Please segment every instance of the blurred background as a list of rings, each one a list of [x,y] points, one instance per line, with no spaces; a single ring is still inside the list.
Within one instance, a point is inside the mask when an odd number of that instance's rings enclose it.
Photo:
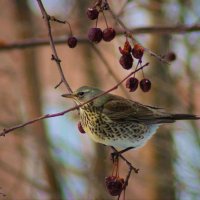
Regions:
[[[110,148],[91,141],[86,134],[80,134],[77,127],[78,119],[77,111],[75,111],[60,117],[48,119],[20,129],[0,138],[0,199],[27,200],[31,199],[52,200],[92,200],[115,199],[107,193],[104,183],[105,177],[111,175],[112,169],[110,158]],[[14,42],[22,43],[26,41],[33,42],[37,39],[48,40],[47,30],[43,20],[36,0],[0,0],[0,26],[0,86],[0,129],[10,127],[47,113],[53,113],[62,111],[74,106],[73,102],[62,98],[61,94],[66,92],[64,85],[54,89],[60,78],[55,62],[51,60],[51,50],[49,44],[36,46],[30,45],[26,48],[14,48],[8,49],[4,47]],[[126,200],[196,200],[200,199],[200,121],[181,121],[174,124],[164,125],[145,147],[123,154],[135,167],[140,168],[139,174],[132,174],[126,192]],[[152,88],[150,92],[144,94],[139,88],[135,93],[130,93],[122,86],[113,93],[147,104],[162,107],[171,112],[200,114],[200,70],[199,65],[200,45],[200,29],[189,32],[176,33],[157,29],[153,32],[139,33],[134,35],[145,47],[161,55],[174,51],[177,59],[169,65],[163,63],[145,54],[143,62],[150,62],[150,66],[144,69],[145,76],[152,81]],[[129,73],[119,65],[120,54],[118,48],[123,45],[126,38],[122,35],[116,37],[113,41],[108,43],[102,42],[96,45],[92,45],[88,42],[79,42],[76,48],[70,49],[65,42],[56,46],[66,78],[73,90],[83,85],[90,85],[99,87],[104,90],[110,88]],[[109,0],[110,5],[119,18],[131,29],[141,27],[172,26],[182,25],[187,27],[199,24],[200,16],[200,7],[199,0],[119,0]],[[95,22],[87,19],[85,12],[91,6],[93,2],[89,0],[42,0],[48,13],[62,20],[68,20],[72,27],[73,34],[79,38],[86,38],[89,27],[95,26]],[[68,39],[69,26],[52,22],[52,31],[55,39]],[[125,177],[128,171],[127,166],[121,161],[120,166],[120,176]],[[120,28],[107,12],[108,24],[116,29]],[[101,15],[98,26],[104,29],[105,23]],[[137,79],[142,78],[142,73],[138,72]]]

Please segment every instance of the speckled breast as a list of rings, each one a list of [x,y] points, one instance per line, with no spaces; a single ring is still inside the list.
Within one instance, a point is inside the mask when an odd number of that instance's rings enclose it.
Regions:
[[[146,142],[146,140],[150,138],[153,133],[151,132],[150,127],[144,124],[133,122],[127,121],[119,122],[115,122],[110,119],[104,114],[103,114],[101,109],[99,108],[94,107],[90,105],[85,105],[80,111],[80,116],[82,125],[84,129],[88,134],[94,141],[108,145],[116,146],[121,148],[126,147],[124,148],[132,146],[137,147]]]

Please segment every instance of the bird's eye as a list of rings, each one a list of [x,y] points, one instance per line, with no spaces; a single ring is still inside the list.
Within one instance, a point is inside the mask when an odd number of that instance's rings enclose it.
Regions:
[[[84,93],[85,92],[78,92],[78,94],[76,94],[80,97],[83,97]]]

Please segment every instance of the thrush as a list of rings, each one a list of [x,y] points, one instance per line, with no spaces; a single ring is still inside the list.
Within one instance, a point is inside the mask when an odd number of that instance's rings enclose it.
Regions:
[[[174,114],[166,112],[161,108],[156,107],[142,104],[132,100],[124,98],[122,97],[108,93],[95,99],[87,103],[80,107],[80,121],[83,128],[90,138],[99,143],[121,149],[121,153],[133,148],[137,148],[143,146],[156,132],[156,131],[161,124],[169,123],[173,123],[177,120],[195,120],[200,119],[200,116],[189,114]],[[90,100],[96,96],[104,92],[97,88],[86,86],[81,87],[71,94],[63,94],[62,96],[67,98],[71,98],[79,105],[84,103]]]

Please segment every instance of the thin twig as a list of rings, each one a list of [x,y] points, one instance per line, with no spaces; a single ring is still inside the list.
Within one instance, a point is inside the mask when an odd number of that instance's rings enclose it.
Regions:
[[[135,173],[138,173],[139,171],[139,169],[135,168],[122,154],[119,154],[119,157],[126,162],[126,163],[131,169],[132,167],[132,171],[133,169]],[[112,149],[116,152],[118,152],[115,148],[111,146],[111,150]]]
[[[101,60],[103,62],[107,69],[109,74],[111,74],[111,75],[117,83],[118,82],[120,81],[120,80],[113,71],[111,66],[110,65],[107,61],[103,54],[102,53],[99,49],[100,48],[95,47],[97,46],[92,44],[92,47]],[[130,98],[130,95],[127,94],[127,90],[122,86],[121,88],[124,94],[124,96],[125,94],[127,98]]]
[[[53,53],[53,57],[57,65],[57,67],[59,71],[61,77],[62,83],[64,83],[68,91],[68,92],[72,93],[72,90],[67,81],[64,75],[61,65],[61,61],[58,56],[55,46],[51,30],[51,27],[50,22],[51,18],[47,13],[45,9],[41,0],[37,0],[39,6],[42,14],[45,21],[46,27],[47,25],[49,39],[50,45]],[[61,20],[56,20],[57,21],[62,22]],[[53,18],[54,20],[55,21],[55,18]]]
[[[143,27],[133,28],[129,30],[135,35],[146,34],[183,34],[193,32],[199,32],[200,30],[200,25],[196,24],[190,26],[186,25],[168,26],[155,26]],[[32,47],[38,47],[46,45],[49,45],[49,39],[45,38],[44,39],[38,38],[32,38],[28,39],[24,39],[23,41],[18,41],[10,43],[4,42],[6,43],[0,44],[0,51],[5,51],[18,49],[22,49]],[[54,44],[60,45],[62,44],[66,44],[67,42],[66,34],[65,37],[55,37],[54,40]],[[79,42],[79,44],[91,44],[86,37],[78,37],[77,39]],[[116,35],[120,35],[124,34],[124,30],[116,30]]]
[[[88,101],[83,103],[84,104],[77,105],[71,108],[61,112],[53,114],[47,114],[31,120],[25,123],[20,124],[9,128],[5,128],[0,132],[0,136],[4,136],[8,133],[15,130],[26,126],[34,123],[41,120],[49,118],[61,116],[69,112],[79,108],[84,105],[104,95],[118,88],[118,86],[124,82],[124,81],[137,72],[147,66],[148,66],[149,63],[146,63],[146,64],[142,66],[136,70],[127,75],[126,77],[119,82],[113,87],[106,91],[96,96]]]
[[[135,33],[130,31],[132,30],[129,30],[129,28],[127,28],[127,26],[122,22],[120,18],[119,19],[117,15],[115,15],[115,14],[109,6],[109,10],[108,10],[115,21],[119,23],[118,24],[124,29],[124,31],[129,38],[131,38],[131,39],[133,43],[134,44],[138,43],[139,44],[142,46],[143,46],[141,43],[136,40],[133,34]],[[160,61],[168,64],[168,63],[164,58],[152,51],[144,47],[143,47],[145,51],[156,58]],[[108,3],[107,0],[104,1],[107,3]]]

